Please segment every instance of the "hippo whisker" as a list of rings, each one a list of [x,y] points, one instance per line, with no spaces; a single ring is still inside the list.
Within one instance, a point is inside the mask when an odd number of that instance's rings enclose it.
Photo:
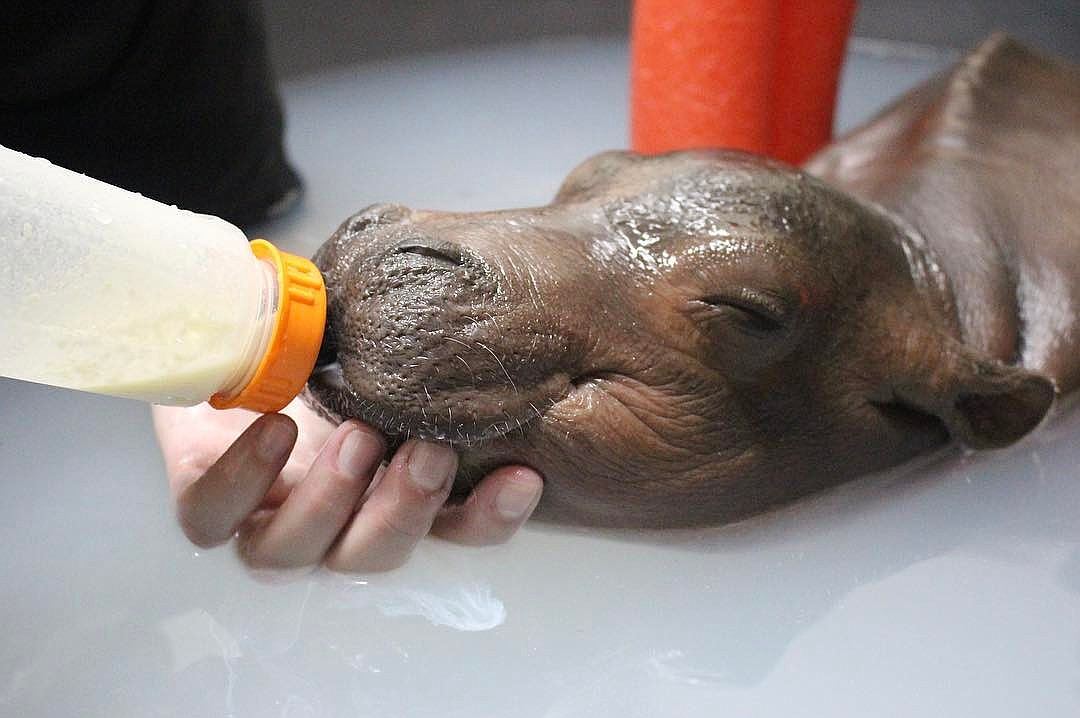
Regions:
[[[495,360],[503,372],[515,393],[518,393],[518,388],[513,379],[500,358],[498,356],[489,346],[477,340],[476,344],[487,351]]]
[[[495,327],[497,332],[496,337],[501,337],[502,333],[502,329],[496,321],[494,316],[488,312],[485,316],[487,321],[488,321]]]
[[[450,336],[445,336],[444,340],[458,344],[470,350],[475,350],[475,347],[464,341],[455,338]]]

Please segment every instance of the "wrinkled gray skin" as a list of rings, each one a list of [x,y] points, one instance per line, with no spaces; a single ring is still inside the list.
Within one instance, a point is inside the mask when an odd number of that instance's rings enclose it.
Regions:
[[[1076,69],[1040,58],[996,36],[940,79],[918,89],[810,162],[806,172],[741,153],[700,151],[648,158],[617,151],[595,156],[572,172],[550,206],[464,215],[376,204],[347,220],[316,256],[329,287],[329,328],[323,361],[339,363],[315,374],[308,396],[333,418],[360,417],[401,438],[408,435],[448,441],[461,451],[460,491],[499,463],[527,463],[546,477],[540,515],[556,521],[609,526],[683,526],[732,520],[910,457],[955,437],[975,448],[1006,446],[1038,425],[1059,390],[1072,390],[1080,379],[1076,309],[1080,291],[1080,82]]]

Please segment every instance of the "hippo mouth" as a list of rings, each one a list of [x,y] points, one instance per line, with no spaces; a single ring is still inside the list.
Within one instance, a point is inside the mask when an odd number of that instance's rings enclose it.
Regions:
[[[572,378],[567,375],[557,375],[544,382],[543,400],[515,402],[515,406],[498,416],[461,419],[467,412],[458,410],[456,417],[454,407],[449,405],[441,412],[428,411],[421,403],[417,409],[406,409],[367,397],[354,390],[346,379],[340,364],[335,361],[317,367],[309,380],[302,397],[312,408],[330,421],[337,423],[354,418],[374,426],[385,434],[392,449],[412,438],[448,444],[453,447],[472,448],[512,435],[525,438],[533,425],[543,420],[546,415],[569,401],[594,383],[591,377]]]

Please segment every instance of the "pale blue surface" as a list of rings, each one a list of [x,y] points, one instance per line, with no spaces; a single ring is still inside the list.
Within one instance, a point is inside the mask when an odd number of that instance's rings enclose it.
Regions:
[[[0,671],[0,716],[523,716],[1074,716],[1080,706],[1080,414],[1072,411],[1011,451],[965,457],[952,450],[888,476],[872,478],[740,526],[708,531],[635,536],[531,527],[506,547],[475,551],[429,540],[406,570],[360,583],[327,576],[280,585],[258,585],[225,549],[195,556],[174,524],[145,408],[137,404],[0,381]],[[263,233],[308,253],[350,212],[374,201],[393,200],[425,207],[472,209],[546,202],[569,167],[595,151],[625,143],[625,49],[619,44],[572,42],[435,56],[313,77],[286,87],[292,151],[310,186],[304,210]],[[940,65],[941,57],[879,57],[862,49],[848,69],[841,120],[847,126]]]

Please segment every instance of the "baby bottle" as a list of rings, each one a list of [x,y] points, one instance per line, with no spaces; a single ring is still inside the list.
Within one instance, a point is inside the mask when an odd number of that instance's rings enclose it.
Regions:
[[[242,231],[221,219],[172,207],[0,146],[0,376],[163,404],[185,406],[207,401],[217,408],[242,407],[263,412],[279,410],[301,391],[316,362],[325,323],[326,299],[322,276],[309,260],[280,251],[264,240],[247,241]]]

